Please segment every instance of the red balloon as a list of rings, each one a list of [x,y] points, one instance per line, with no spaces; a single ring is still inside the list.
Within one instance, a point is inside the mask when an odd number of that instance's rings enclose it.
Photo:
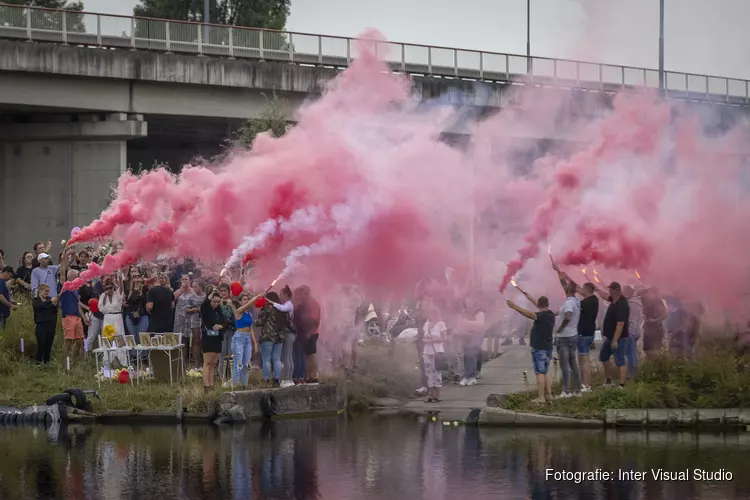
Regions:
[[[230,286],[230,289],[233,296],[239,296],[243,291],[243,286],[238,282],[232,282]]]
[[[266,298],[265,297],[261,297],[257,299],[254,304],[256,308],[260,308],[264,307],[267,303],[268,302]]]
[[[98,307],[99,303],[98,299],[94,298],[93,298],[89,300],[88,305],[88,306],[92,313],[96,313],[100,312]]]
[[[119,374],[118,379],[120,384],[127,384],[129,381],[129,372],[126,370],[122,370]]]

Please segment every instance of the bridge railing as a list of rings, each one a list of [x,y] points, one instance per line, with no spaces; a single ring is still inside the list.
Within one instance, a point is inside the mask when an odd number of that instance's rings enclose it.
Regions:
[[[506,82],[610,92],[643,87],[658,88],[658,70],[563,59],[537,57],[435,46],[392,42],[364,41],[345,37],[137,17],[57,10],[0,4],[0,38],[5,38],[107,48],[117,48],[274,61],[342,68],[348,66],[352,59],[356,43],[368,43],[397,72],[454,78]],[[666,95],[674,98],[740,105],[750,105],[750,81],[723,77],[669,71],[665,73]]]

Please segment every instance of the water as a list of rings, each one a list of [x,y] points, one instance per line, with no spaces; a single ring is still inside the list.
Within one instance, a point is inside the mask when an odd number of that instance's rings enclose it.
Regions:
[[[395,500],[570,499],[717,499],[726,500],[750,498],[750,474],[742,474],[750,457],[750,435],[707,435],[586,431],[491,430],[457,427],[402,418],[353,420],[334,419],[282,422],[271,425],[252,424],[240,427],[67,427],[56,435],[43,429],[0,428],[0,499],[136,499],[141,500],[256,499]],[[578,471],[661,468],[670,472],[699,468],[709,470],[724,469],[734,474],[733,480],[722,482],[591,481],[579,483],[545,480],[545,469]]]

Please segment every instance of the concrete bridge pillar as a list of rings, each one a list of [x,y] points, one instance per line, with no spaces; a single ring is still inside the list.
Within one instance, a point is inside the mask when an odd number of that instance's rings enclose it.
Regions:
[[[23,122],[0,122],[0,210],[0,247],[6,251],[6,262],[15,266],[23,250],[30,250],[34,242],[51,239],[58,253],[61,239],[69,239],[71,227],[83,227],[98,217],[110,202],[112,190],[118,178],[127,168],[126,140],[147,136],[147,124],[141,115],[129,115],[122,112],[103,115],[62,115],[45,116],[33,115]]]

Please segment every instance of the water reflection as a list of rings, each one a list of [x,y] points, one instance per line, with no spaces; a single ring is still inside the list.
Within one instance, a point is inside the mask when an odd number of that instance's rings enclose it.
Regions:
[[[731,499],[750,498],[750,477],[740,475],[750,450],[750,436],[643,433],[481,430],[401,419],[365,420],[328,419],[228,427],[64,427],[57,430],[0,428],[0,499],[153,499],[163,500],[260,499],[336,500],[355,499],[473,499],[585,499],[650,500]],[[653,467],[675,472],[686,469],[727,470],[735,474],[732,482],[666,482],[626,480],[571,482],[548,480],[546,469],[558,471],[647,471]]]

